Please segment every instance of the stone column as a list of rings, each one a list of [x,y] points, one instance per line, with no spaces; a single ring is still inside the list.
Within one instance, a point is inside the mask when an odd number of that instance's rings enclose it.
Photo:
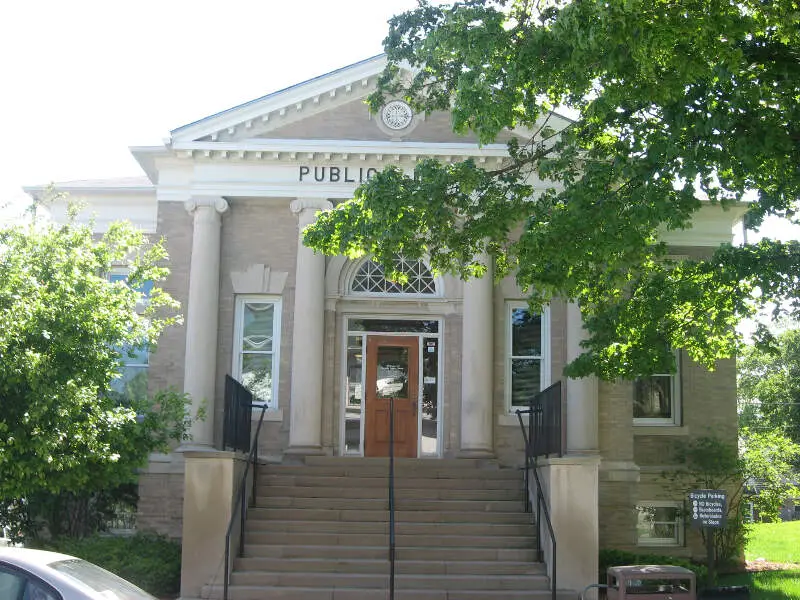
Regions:
[[[327,200],[311,198],[298,198],[290,203],[291,211],[298,215],[299,227],[296,274],[291,371],[291,414],[288,452],[293,453],[315,453],[321,451],[321,431],[325,293],[324,287],[325,256],[315,252],[303,244],[302,237],[303,230],[315,221],[317,212],[332,209],[332,204]]]
[[[598,450],[598,382],[596,377],[591,376],[578,379],[567,379],[566,425],[567,431],[566,449],[567,453],[583,453],[596,454]],[[576,302],[567,304],[567,361],[570,362],[582,353],[580,343],[586,336],[583,324],[580,308]]]
[[[221,197],[195,198],[185,203],[185,208],[193,217],[193,233],[188,302],[186,321],[186,337],[184,390],[191,398],[193,414],[202,406],[205,412],[205,419],[194,422],[191,429],[192,439],[185,447],[196,448],[211,448],[214,442],[215,382],[217,347],[220,275],[221,216],[229,207],[227,202]]]
[[[465,456],[487,456],[493,454],[493,327],[493,275],[490,256],[484,254],[479,259],[488,266],[486,274],[481,278],[468,280],[464,285],[462,335],[461,421],[461,454]]]

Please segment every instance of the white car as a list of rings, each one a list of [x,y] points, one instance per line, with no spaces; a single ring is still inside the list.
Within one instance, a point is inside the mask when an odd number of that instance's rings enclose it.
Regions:
[[[5,600],[156,600],[153,596],[114,574],[84,560],[68,555],[48,551],[11,547],[0,547],[0,599]]]

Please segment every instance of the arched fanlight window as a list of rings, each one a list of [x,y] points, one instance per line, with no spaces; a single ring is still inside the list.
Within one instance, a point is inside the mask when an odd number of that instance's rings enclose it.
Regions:
[[[408,279],[405,283],[395,282],[387,280],[383,267],[379,264],[369,259],[363,262],[357,270],[351,282],[350,291],[356,294],[385,294],[436,295],[436,281],[430,270],[422,260],[409,260],[399,256],[395,261],[395,266],[397,270],[406,274]]]

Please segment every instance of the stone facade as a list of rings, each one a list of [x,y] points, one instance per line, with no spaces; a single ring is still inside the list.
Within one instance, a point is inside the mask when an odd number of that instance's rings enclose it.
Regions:
[[[677,499],[664,490],[662,472],[670,467],[675,448],[693,437],[711,434],[735,440],[735,364],[723,360],[715,372],[709,372],[681,356],[681,422],[673,426],[643,427],[632,424],[633,385],[629,382],[603,382],[599,383],[598,430],[600,465],[599,506],[601,546],[636,550],[636,503],[642,501]],[[297,219],[289,209],[289,199],[232,198],[222,220],[219,313],[214,439],[217,446],[221,443],[222,403],[225,376],[232,370],[235,296],[233,277],[257,265],[287,275],[282,289],[281,340],[278,410],[270,413],[262,431],[260,453],[278,461],[288,446],[291,393],[291,347],[293,338]],[[328,296],[325,314],[321,449],[328,454],[339,454],[342,422],[342,343],[347,314],[417,314],[430,317],[423,304],[386,300],[349,301],[341,288]],[[522,438],[515,415],[507,413],[506,399],[507,303],[525,298],[510,278],[494,285],[493,333],[494,368],[493,373],[494,454],[503,465],[521,465],[523,460]],[[443,420],[442,457],[457,456],[460,448],[462,323],[461,312],[462,282],[445,280],[446,297],[434,316],[442,319],[443,388],[440,415]],[[154,462],[141,479],[139,526],[177,537],[180,532],[181,462]],[[158,233],[165,238],[170,255],[171,274],[165,288],[186,307],[192,230],[191,217],[180,203],[159,203]],[[166,331],[151,359],[150,384],[152,389],[181,388],[185,337],[183,326]],[[549,342],[551,383],[562,379],[561,372],[566,362],[566,303],[557,301],[550,307]],[[695,536],[688,531],[684,547],[645,548],[649,551],[688,554],[702,553]],[[347,267],[328,259],[328,270],[347,271]],[[682,255],[703,251],[690,248],[680,248]]]
[[[495,457],[501,466],[519,466],[524,463],[523,441],[516,417],[507,407],[508,303],[526,298],[513,279],[466,283],[449,276],[438,277],[436,295],[352,294],[347,287],[358,264],[343,257],[322,257],[301,246],[301,229],[321,212],[352,196],[359,179],[390,165],[409,172],[426,156],[450,163],[468,159],[492,169],[507,159],[506,137],[479,147],[473,139],[452,134],[449,114],[414,115],[405,129],[395,130],[368,111],[362,101],[373,90],[386,58],[376,57],[174,130],[168,145],[132,150],[149,178],[136,191],[137,222],[166,240],[171,274],[164,288],[181,303],[186,324],[166,331],[150,356],[149,390],[169,388],[192,392],[193,411],[206,410],[207,418],[193,427],[194,440],[167,456],[155,456],[140,478],[139,527],[181,537],[186,455],[216,460],[222,437],[225,376],[234,371],[237,296],[260,293],[281,300],[277,396],[260,437],[260,456],[274,462],[299,453],[342,453],[348,317],[439,320],[439,459],[479,454]],[[594,578],[597,546],[637,549],[636,503],[679,498],[664,491],[659,476],[671,463],[674,448],[699,436],[713,434],[734,442],[736,438],[735,364],[725,360],[711,373],[681,357],[680,421],[672,425],[642,426],[633,423],[633,385],[625,382],[565,381],[562,403],[566,457],[546,462],[546,484],[562,539],[570,541],[564,571],[576,586]],[[564,365],[578,354],[584,332],[578,306],[559,300],[550,305],[546,346],[549,383],[561,381]],[[697,213],[698,229],[664,233],[675,255],[700,256],[729,238],[735,212],[706,207]],[[80,187],[106,222],[122,217],[107,181],[93,193],[90,184]],[[660,549],[671,554],[697,554],[697,539],[688,532],[683,546]],[[214,482],[195,481],[198,491]],[[553,127],[567,121],[553,114]]]

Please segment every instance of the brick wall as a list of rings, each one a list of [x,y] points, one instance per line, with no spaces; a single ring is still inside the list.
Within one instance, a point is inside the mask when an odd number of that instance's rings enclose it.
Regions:
[[[169,457],[157,456],[139,475],[137,528],[142,531],[152,531],[174,538],[181,538],[183,499],[183,479],[182,462],[177,454]],[[186,315],[188,299],[189,271],[192,240],[192,217],[186,211],[182,203],[176,202],[159,203],[158,214],[157,236],[163,237],[168,254],[169,277],[162,285],[163,289],[180,302],[182,315]],[[185,326],[179,325],[166,329],[162,334],[156,348],[151,349],[150,362],[148,373],[148,390],[151,395],[159,390],[172,388],[182,392],[183,386],[185,343]]]
[[[698,436],[712,434],[736,441],[735,368],[733,361],[722,361],[713,373],[681,357],[682,388],[682,422],[674,427],[634,427],[632,419],[633,385],[629,382],[601,382],[599,386],[598,427],[601,458],[599,499],[601,547],[636,549],[636,502],[663,499],[677,496],[664,488],[661,472],[670,468],[675,448]],[[231,275],[258,263],[288,274],[282,296],[278,405],[282,412],[282,420],[266,422],[262,433],[261,452],[278,457],[288,444],[290,409],[291,355],[297,238],[297,220],[288,207],[290,199],[233,199],[223,217],[220,274],[219,342],[216,399],[213,410],[216,442],[221,439],[222,403],[225,374],[231,372],[235,299]],[[325,311],[322,439],[325,452],[338,453],[341,427],[342,341],[345,331],[345,313],[437,314],[444,324],[442,352],[443,390],[440,418],[444,419],[443,455],[456,456],[460,445],[461,359],[462,346],[461,285],[457,280],[446,279],[447,304],[404,303],[380,301],[351,302],[329,288]],[[494,440],[496,456],[503,465],[520,465],[523,461],[522,439],[515,416],[507,414],[505,394],[506,342],[506,301],[525,298],[510,277],[494,287]],[[171,461],[152,463],[140,479],[139,526],[179,537],[183,489],[182,462],[173,456]],[[192,229],[192,219],[180,203],[159,203],[158,233],[166,238],[171,274],[164,288],[180,301],[186,315]],[[149,386],[152,391],[168,387],[182,388],[185,329],[181,326],[166,331],[151,358]],[[564,379],[561,372],[566,361],[566,304],[557,300],[550,308],[551,383]],[[694,535],[688,531],[686,548],[665,548],[670,554],[703,554]],[[692,256],[703,251],[681,247],[676,253]],[[336,259],[325,259],[329,267]]]

